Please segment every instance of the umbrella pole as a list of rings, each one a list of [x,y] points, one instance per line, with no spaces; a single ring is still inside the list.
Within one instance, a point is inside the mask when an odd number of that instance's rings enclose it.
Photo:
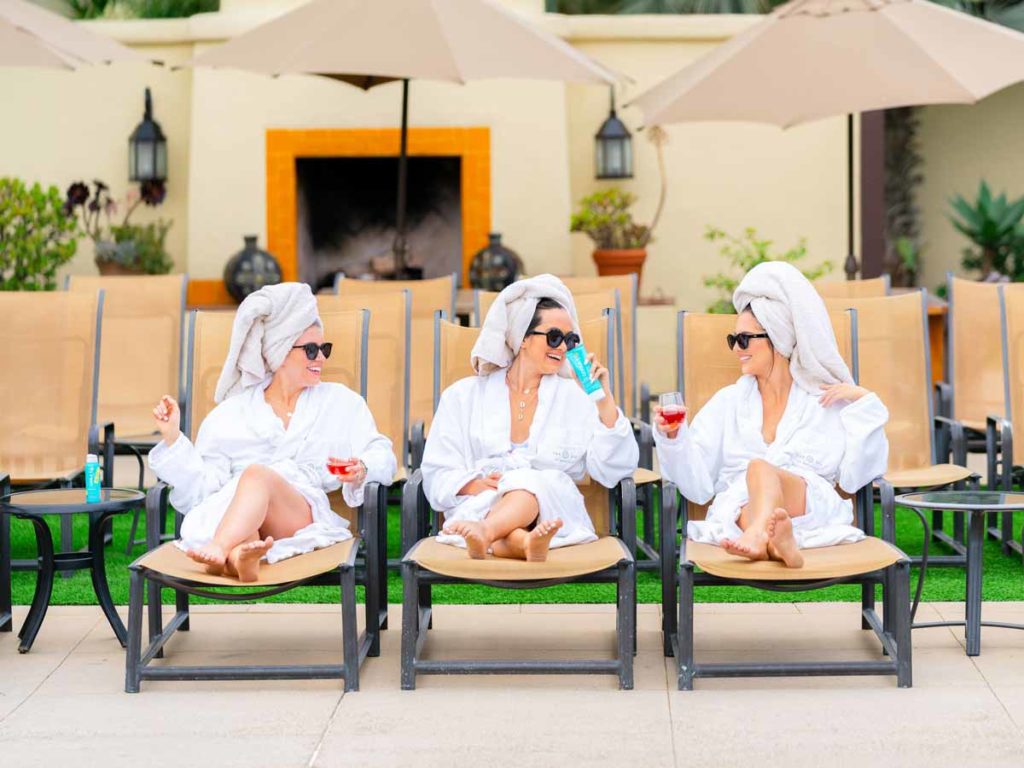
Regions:
[[[394,266],[394,279],[402,279],[406,277],[408,247],[406,239],[407,164],[408,103],[409,87],[409,81],[406,77],[402,82],[402,110],[400,136],[400,147],[398,167],[398,186],[396,212],[396,233],[393,246]]]
[[[855,279],[859,268],[854,249],[854,118],[852,112],[847,117],[847,217],[848,253],[844,266],[847,280]]]

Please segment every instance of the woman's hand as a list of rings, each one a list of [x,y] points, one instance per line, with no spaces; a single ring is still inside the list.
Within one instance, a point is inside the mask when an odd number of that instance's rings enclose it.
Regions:
[[[180,408],[177,402],[169,395],[164,395],[153,411],[157,428],[165,444],[169,446],[175,442],[180,434]]]
[[[837,402],[842,401],[855,402],[864,396],[870,393],[868,389],[852,384],[847,384],[843,384],[827,385],[822,387],[822,394],[819,399],[821,406],[827,407]]]
[[[362,460],[353,457],[344,461],[346,463],[351,462],[348,472],[335,475],[340,482],[360,485],[365,481],[367,474],[367,469]]]
[[[501,477],[500,473],[495,472],[483,478],[477,478],[470,481],[459,490],[458,495],[468,496],[474,496],[492,490],[496,491]]]
[[[663,407],[658,405],[653,408],[654,414],[654,426],[660,433],[670,439],[675,439],[678,433],[682,423],[686,418],[686,409],[685,405],[680,406],[684,415],[682,420],[671,424],[663,417]]]
[[[608,428],[612,428],[616,423],[618,416],[618,411],[610,385],[610,376],[607,368],[597,361],[594,353],[587,354],[586,363],[589,368],[591,379],[597,380],[601,385],[604,397],[596,402],[601,422]],[[583,384],[577,379],[578,383]]]

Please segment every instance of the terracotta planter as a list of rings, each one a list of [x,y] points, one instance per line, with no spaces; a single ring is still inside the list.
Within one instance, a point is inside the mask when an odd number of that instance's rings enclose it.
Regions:
[[[116,262],[104,261],[97,261],[96,263],[101,276],[134,276],[144,274],[142,270],[128,268]]]
[[[642,273],[642,268],[647,255],[645,248],[636,248],[632,249],[594,249],[593,254],[593,259],[597,267],[599,275],[604,276],[620,275],[637,273],[639,283]]]

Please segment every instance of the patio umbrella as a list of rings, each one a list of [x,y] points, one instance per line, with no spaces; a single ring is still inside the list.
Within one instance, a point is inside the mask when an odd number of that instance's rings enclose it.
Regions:
[[[49,67],[53,68],[76,69],[84,65],[103,64],[122,61],[135,62],[148,62],[147,57],[104,36],[90,31],[86,28],[26,0],[0,0],[0,66]]]
[[[1024,79],[1024,34],[923,0],[794,0],[776,9],[763,20],[633,100],[642,111],[647,125],[694,121],[729,120],[770,123],[784,128],[839,114],[848,113],[848,277],[856,273],[857,265],[853,250],[853,166],[852,113],[895,107],[947,103],[973,103],[996,91]]]
[[[231,67],[275,76],[285,74],[315,74],[341,80],[364,89],[400,79],[403,83],[395,246],[395,273],[403,274],[406,262],[406,209],[407,142],[409,79],[420,78],[463,83],[471,79],[518,78],[586,82],[612,84],[618,77],[554,35],[538,29],[494,0],[315,0],[199,56],[192,63],[198,66]]]

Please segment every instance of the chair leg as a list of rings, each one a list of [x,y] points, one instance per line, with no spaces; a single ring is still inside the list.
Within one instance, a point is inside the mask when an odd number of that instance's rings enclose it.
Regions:
[[[370,641],[368,655],[374,657],[379,656],[380,650],[380,601],[379,532],[378,515],[372,513],[366,516],[364,549],[366,582],[365,587],[365,602],[364,607],[366,631]]]
[[[344,688],[346,692],[359,690],[359,646],[356,611],[355,573],[354,568],[343,566],[340,573],[343,655],[345,669],[344,682]],[[366,632],[370,632],[373,628],[371,622],[373,617],[368,612]],[[370,607],[368,601],[366,606]]]
[[[633,662],[636,649],[636,615],[635,562],[619,563],[618,570],[617,599],[618,604],[616,617],[617,637],[617,649],[619,665],[619,686],[621,690],[632,690],[634,686],[633,671]]]
[[[694,640],[693,636],[694,604],[694,580],[693,565],[689,563],[681,563],[679,571],[678,636],[677,663],[678,689],[682,691],[689,691],[693,689],[694,666]]]
[[[671,490],[661,494],[661,513],[660,520],[661,534],[659,542],[660,556],[660,568],[662,595],[662,631],[664,656],[670,657],[674,654],[672,642],[677,627],[676,604],[676,570],[677,564],[674,505],[676,500],[668,497],[675,493]]]
[[[13,627],[11,579],[12,578],[10,520],[10,515],[0,515],[0,632],[11,632]],[[0,494],[5,494],[9,490],[0,485]]]
[[[138,693],[140,689],[140,665],[142,634],[143,593],[143,577],[140,571],[133,569],[130,573],[130,587],[125,688],[125,693]],[[152,634],[152,625],[150,630]]]
[[[893,614],[895,625],[895,639],[898,656],[897,660],[897,682],[899,687],[908,688],[912,686],[912,632],[910,612],[910,565],[908,561],[902,561],[890,566],[892,587]]]
[[[415,657],[420,632],[427,632],[427,627],[419,627],[419,615],[421,591],[418,582],[418,569],[415,563],[402,562],[401,566],[403,589],[402,631],[401,644],[401,690],[415,690]]]
[[[175,597],[176,611],[189,614],[189,595],[184,592],[176,592]],[[189,631],[190,627],[190,618],[186,618],[179,627],[177,631]]]
[[[388,520],[387,487],[380,487],[380,498],[378,524],[379,567],[380,591],[379,590],[381,615],[379,627],[382,632],[388,629],[388,568],[387,564],[388,552]]]
[[[133,514],[132,522],[126,544],[125,555],[130,556],[134,547],[137,533],[140,521],[141,513],[141,509],[136,509]]]

